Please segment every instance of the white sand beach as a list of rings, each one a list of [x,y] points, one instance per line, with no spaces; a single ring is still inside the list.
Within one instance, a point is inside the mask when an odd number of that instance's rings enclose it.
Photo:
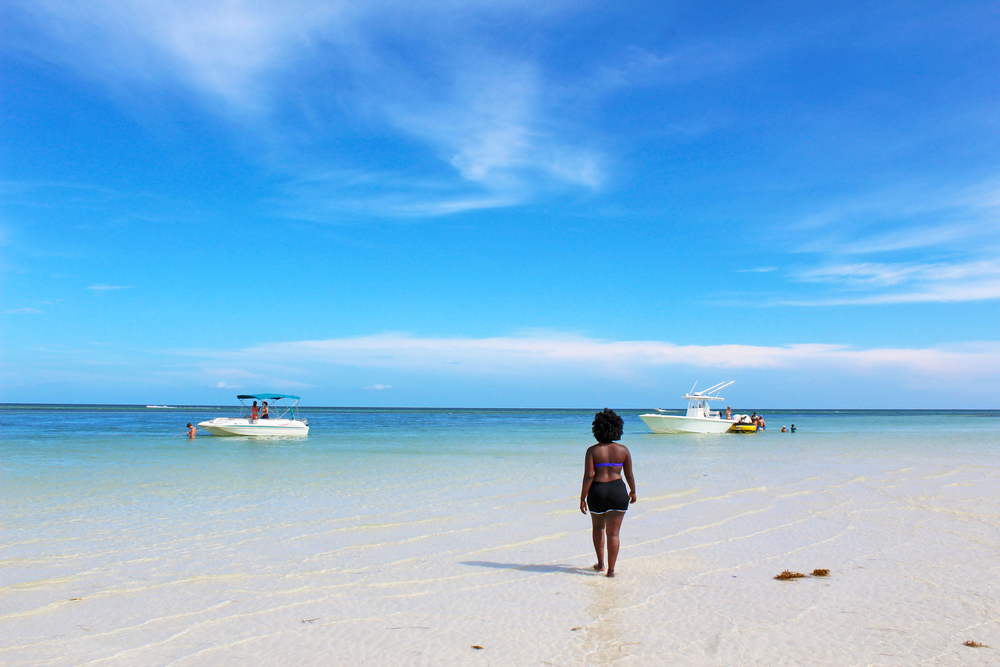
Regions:
[[[734,436],[720,444],[636,436],[624,439],[636,461],[639,501],[625,518],[617,577],[611,580],[593,572],[588,519],[577,511],[580,462],[552,451],[525,466],[522,451],[513,460],[491,453],[466,462],[450,454],[402,461],[400,454],[355,453],[356,474],[341,476],[301,460],[319,455],[304,448],[244,451],[215,471],[177,462],[128,473],[128,488],[116,486],[112,468],[85,482],[78,476],[18,501],[6,493],[0,618],[2,663],[13,665],[330,665],[988,665],[1000,661],[1000,559],[1000,459],[989,431],[956,432],[945,424],[938,434],[836,432]],[[829,568],[830,575],[780,582],[772,577],[786,569],[806,573]],[[18,491],[28,492],[33,480],[17,479]],[[326,464],[352,456],[342,448]]]

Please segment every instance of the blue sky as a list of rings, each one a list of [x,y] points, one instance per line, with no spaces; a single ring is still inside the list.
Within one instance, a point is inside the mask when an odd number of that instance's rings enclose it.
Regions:
[[[13,0],[1,9],[0,91],[0,402],[233,403],[236,391],[298,391],[312,405],[674,407],[691,384],[737,379],[726,395],[734,405],[751,407],[997,407],[1000,402],[1000,145],[1000,16],[994,3],[754,3],[436,2],[187,2]]]

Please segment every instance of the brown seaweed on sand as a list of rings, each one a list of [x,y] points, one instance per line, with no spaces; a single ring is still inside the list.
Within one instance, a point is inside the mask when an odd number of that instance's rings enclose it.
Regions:
[[[829,569],[814,569],[811,576],[820,577],[825,577],[829,576]]]
[[[779,580],[790,580],[794,579],[803,578],[807,575],[800,573],[786,570],[781,573],[775,576],[774,579]]]
[[[479,645],[472,645],[471,648],[478,650],[482,650],[485,648]]]
[[[979,648],[989,648],[989,646],[972,640],[968,640],[963,643],[964,646]]]

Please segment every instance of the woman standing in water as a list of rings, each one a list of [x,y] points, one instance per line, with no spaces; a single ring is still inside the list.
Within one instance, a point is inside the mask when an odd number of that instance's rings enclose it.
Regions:
[[[605,408],[602,412],[596,413],[591,429],[598,443],[587,449],[580,503],[581,512],[586,514],[589,508],[593,525],[593,541],[598,560],[593,569],[600,571],[605,569],[604,552],[606,535],[607,549],[607,577],[613,577],[619,548],[619,531],[628,504],[636,502],[635,485],[632,470],[632,461],[629,450],[618,442],[623,432],[623,420],[612,410]],[[628,482],[628,489],[622,479],[623,473]]]

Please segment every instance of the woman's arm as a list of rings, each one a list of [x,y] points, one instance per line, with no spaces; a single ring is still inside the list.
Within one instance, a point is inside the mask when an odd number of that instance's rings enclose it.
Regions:
[[[627,453],[623,468],[623,473],[628,484],[629,488],[630,504],[636,502],[636,487],[633,475],[631,453],[626,449]]]
[[[592,448],[588,448],[585,457],[585,465],[580,502],[580,509],[582,513],[587,514],[587,509],[586,498],[592,484],[595,474]]]

